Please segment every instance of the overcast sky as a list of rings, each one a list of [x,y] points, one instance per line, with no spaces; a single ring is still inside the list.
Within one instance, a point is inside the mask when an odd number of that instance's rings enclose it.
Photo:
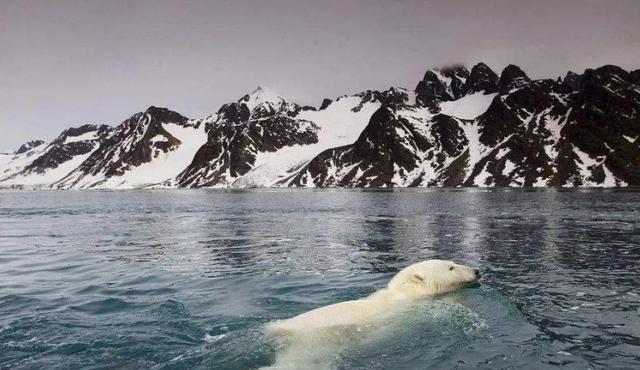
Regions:
[[[513,0],[477,1],[304,0],[206,1],[74,1],[0,0],[0,149],[14,148],[28,139],[39,138],[51,140],[64,128],[89,123],[118,124],[130,115],[152,105],[165,106],[191,117],[204,116],[262,84],[299,103],[318,105],[323,98],[370,89],[383,89],[393,85],[414,88],[427,68],[454,63],[470,65],[482,60],[498,72],[509,63],[519,64],[532,78],[556,77],[570,70],[581,71],[588,67],[613,63],[628,69],[640,68],[640,1],[517,1]]]

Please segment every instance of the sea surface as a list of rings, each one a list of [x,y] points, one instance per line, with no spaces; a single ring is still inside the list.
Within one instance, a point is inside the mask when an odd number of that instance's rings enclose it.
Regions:
[[[399,269],[427,258],[449,259],[481,269],[483,276],[480,286],[419,302],[412,311],[380,327],[359,329],[346,335],[348,339],[307,348],[322,360],[305,366],[341,369],[514,369],[590,369],[640,368],[640,192],[616,190],[542,191],[464,189],[384,191],[340,190],[205,190],[0,192],[0,369],[249,369],[269,366],[286,345],[264,334],[263,324],[332,303],[362,297],[382,288]]]

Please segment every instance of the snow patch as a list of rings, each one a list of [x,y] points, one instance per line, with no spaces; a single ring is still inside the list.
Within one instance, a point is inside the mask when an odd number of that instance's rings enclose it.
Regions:
[[[485,94],[478,92],[479,93],[470,94],[454,101],[448,101],[440,104],[440,113],[462,119],[474,119],[486,111],[497,94],[496,93],[490,94]]]
[[[84,141],[90,140],[94,140],[98,138],[97,135],[97,131],[92,131],[76,136],[67,136],[65,139],[64,144],[68,144],[68,143]]]
[[[502,175],[506,177],[510,177],[509,176],[513,171],[516,167],[514,163],[507,159],[505,162],[505,166],[502,172]]]
[[[358,112],[353,112],[352,109],[361,103],[362,98],[355,96],[347,96],[338,99],[322,111],[301,111],[295,118],[312,121],[319,127],[317,143],[308,145],[297,145],[284,147],[275,152],[257,152],[253,169],[233,182],[233,187],[265,187],[272,186],[290,176],[293,171],[303,168],[306,163],[325,150],[332,148],[351,144],[355,142],[368,123],[371,116],[380,106],[379,102],[366,102]],[[311,176],[306,174],[307,186],[313,184]]]
[[[10,185],[15,184],[31,186],[47,186],[56,182],[62,179],[81,164],[92,154],[93,150],[90,152],[82,155],[78,155],[67,161],[62,163],[56,168],[47,169],[44,173],[33,172],[26,175],[19,175],[5,181],[2,183]]]
[[[169,152],[157,151],[157,156],[151,161],[130,169],[130,170],[121,176],[117,176],[105,179],[90,177],[83,178],[81,184],[77,184],[76,187],[85,187],[97,182],[103,180],[96,188],[138,188],[161,183],[175,177],[191,163],[197,150],[207,141],[207,135],[204,130],[205,125],[201,124],[199,128],[187,127],[172,123],[163,124],[163,128],[172,136],[180,140],[181,145]]]
[[[43,154],[48,147],[46,144],[42,144],[20,154],[4,154],[0,155],[0,181],[2,181],[13,175],[18,173],[31,163],[42,154]]]
[[[150,143],[167,142],[169,141],[168,138],[162,135],[157,135],[150,139]]]
[[[257,107],[264,104],[270,104],[274,106],[284,103],[286,103],[286,100],[273,91],[269,89],[259,86],[258,88],[249,94],[248,100],[242,100],[242,102],[246,104],[250,111],[252,111]]]

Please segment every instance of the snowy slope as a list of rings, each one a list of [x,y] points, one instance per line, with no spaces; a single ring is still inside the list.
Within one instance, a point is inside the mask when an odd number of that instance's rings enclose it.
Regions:
[[[43,153],[47,146],[43,141],[40,144],[25,151],[17,154],[17,152],[11,153],[0,153],[0,185],[5,180],[13,175],[17,174],[30,164]]]
[[[79,127],[71,128],[64,131],[40,152],[33,156],[31,162],[20,171],[1,181],[1,186],[13,186],[46,187],[62,179],[88,158],[99,146],[110,130],[110,126],[102,125],[84,125]]]
[[[0,183],[3,186],[20,185],[38,187],[46,187],[62,179],[81,164],[85,160],[90,156],[91,152],[85,154],[76,156],[72,159],[65,162],[56,168],[50,169],[42,173],[31,172],[23,175],[21,174],[11,177],[1,182]]]
[[[165,108],[150,107],[144,112],[136,113],[119,125],[113,128],[98,149],[69,174],[52,186],[59,188],[135,188],[158,183],[171,178],[181,171],[190,161],[198,147],[204,142],[205,135],[202,125]]]
[[[206,142],[207,136],[204,130],[204,124],[198,127],[186,126],[171,123],[167,123],[162,126],[169,134],[179,140],[181,143],[176,149],[168,152],[159,151],[152,161],[140,165],[132,168],[120,176],[109,177],[94,188],[137,188],[159,184],[174,177],[190,164],[196,151]],[[156,137],[156,141],[162,140]]]
[[[265,187],[272,186],[289,176],[291,172],[302,166],[323,151],[333,147],[346,145],[354,142],[365,127],[370,117],[380,106],[380,101],[365,102],[357,113],[352,110],[362,102],[362,98],[357,96],[346,96],[339,98],[323,110],[318,111],[310,110],[301,112],[295,117],[313,122],[319,127],[317,143],[306,145],[294,145],[284,147],[274,152],[261,152],[257,153],[254,166],[250,171],[233,182],[234,187]]]
[[[486,111],[494,97],[498,94],[495,93],[491,94],[485,94],[480,92],[464,96],[456,100],[444,102],[440,103],[440,113],[463,119],[471,120],[474,119]]]
[[[366,125],[372,113],[385,101],[399,100],[407,101],[410,94],[405,90],[391,89],[385,92],[367,91],[349,96],[343,96],[333,101],[326,100],[321,109],[300,106],[267,89],[259,88],[235,102],[224,105],[216,114],[205,119],[209,139],[197,153],[189,167],[167,185],[177,185],[185,187],[234,187],[283,186],[286,179],[299,168],[323,151],[336,146],[352,143]]]

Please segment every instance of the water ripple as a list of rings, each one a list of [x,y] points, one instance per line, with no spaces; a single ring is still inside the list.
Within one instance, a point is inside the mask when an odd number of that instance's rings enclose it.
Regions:
[[[409,318],[352,342],[337,357],[336,368],[373,369],[396,368],[640,368],[640,193],[631,191],[482,191],[463,189],[448,191],[258,191],[0,192],[0,368],[128,368],[183,369],[203,368],[244,369],[270,365],[276,345],[263,336],[261,325],[271,320],[288,317],[330,303],[364,296],[384,286],[393,274],[407,264],[430,258],[448,258],[483,269],[483,286],[448,297],[452,302],[428,302]]]

